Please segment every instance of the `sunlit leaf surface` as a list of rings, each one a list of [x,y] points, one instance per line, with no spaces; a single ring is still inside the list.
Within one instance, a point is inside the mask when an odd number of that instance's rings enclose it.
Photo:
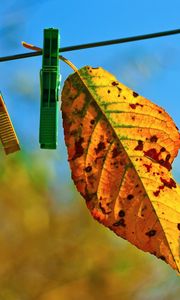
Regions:
[[[65,83],[62,94],[62,107],[65,138],[68,151],[68,157],[72,172],[72,177],[77,188],[85,199],[88,207],[94,218],[108,227],[120,236],[144,251],[148,251],[168,263],[171,267],[180,272],[180,251],[179,247],[180,227],[180,187],[171,176],[171,166],[180,146],[180,138],[178,130],[173,121],[164,110],[117,81],[115,77],[101,68],[84,67],[69,77]]]

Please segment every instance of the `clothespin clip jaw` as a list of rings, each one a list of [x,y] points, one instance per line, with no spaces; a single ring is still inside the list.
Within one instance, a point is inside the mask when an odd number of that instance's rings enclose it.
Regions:
[[[10,118],[2,95],[0,91],[0,139],[2,143],[5,153],[8,154],[15,152],[20,150],[20,147],[19,142],[12,123]]]
[[[39,137],[40,147],[43,149],[57,149],[58,128],[59,94],[60,79],[59,56],[60,38],[58,29],[54,29],[50,28],[44,30],[44,42],[43,49],[42,68],[40,72],[41,97],[40,112],[40,126]]]

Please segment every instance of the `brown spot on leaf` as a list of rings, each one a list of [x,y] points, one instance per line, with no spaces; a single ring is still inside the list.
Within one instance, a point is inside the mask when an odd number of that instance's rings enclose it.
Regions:
[[[97,155],[100,151],[105,149],[105,143],[103,142],[99,142],[97,146],[97,148],[95,148],[95,151]]]
[[[93,125],[95,122],[95,120],[93,119],[89,122]]]
[[[127,197],[128,200],[131,200],[135,197],[131,194],[129,194]]]
[[[151,136],[150,141],[153,142],[157,142],[158,139],[156,135],[152,135],[154,136]]]
[[[109,91],[108,89],[107,93],[111,93],[110,89]]]
[[[170,159],[171,155],[169,153],[166,157],[166,161],[168,161]]]
[[[159,258],[164,261],[166,261],[166,260],[165,256],[160,256]]]
[[[160,152],[165,152],[166,151],[165,147],[162,147],[160,150]]]
[[[151,148],[153,149],[150,149],[146,151],[144,151],[144,155],[149,157],[158,162],[159,160],[159,152],[158,154],[155,148]]]
[[[152,167],[152,164],[148,165],[149,164],[143,164],[143,166],[145,166],[147,170],[147,172],[151,172],[150,171]]]
[[[96,195],[96,193],[92,193],[90,194],[87,190],[86,188],[85,200],[88,202],[92,200]]]
[[[82,156],[84,152],[84,148],[82,146],[83,141],[84,143],[84,138],[80,137],[78,141],[75,142],[75,153],[72,159],[72,160],[76,160],[75,159]]]
[[[171,189],[174,188],[176,188],[176,182],[171,178],[170,177],[170,181],[168,181],[165,179],[161,177],[160,178],[161,181],[164,185],[165,186]]]
[[[157,197],[159,195],[160,191],[161,190],[158,190],[152,193]]]
[[[164,189],[164,185],[162,185],[158,187],[160,188],[158,189],[163,190]]]
[[[165,161],[162,159],[160,160],[159,161],[160,165],[164,166],[164,167],[168,169],[166,170],[171,170],[172,166],[171,168],[171,164],[167,161]]]
[[[136,104],[129,104],[129,105],[132,109],[136,109],[137,106],[143,107],[143,105],[139,103],[134,103]]]
[[[89,173],[90,171],[91,173],[92,167],[91,166],[87,166],[85,169],[85,172]]]
[[[133,95],[134,97],[138,97],[139,95],[139,94],[133,91]]]
[[[133,149],[136,150],[143,150],[143,141],[142,140],[138,140],[138,145]]]
[[[142,107],[145,106],[139,103],[136,103],[137,107],[138,106]]]
[[[126,164],[125,160],[120,160],[120,165],[123,166]]]
[[[122,210],[119,211],[119,216],[122,217],[126,216],[125,215],[125,212]]]
[[[178,230],[180,230],[180,223],[178,223],[177,226]]]
[[[101,201],[99,204],[99,207],[104,214],[106,214],[106,211],[104,207],[103,208]]]
[[[118,156],[121,152],[121,150],[116,147],[112,150],[112,158],[114,158]]]
[[[125,222],[125,220],[123,218],[113,224],[113,226],[119,226],[126,227]]]
[[[151,237],[155,236],[156,232],[156,230],[152,229],[150,231],[146,232],[146,235],[150,237]]]
[[[129,105],[132,109],[136,109],[136,104],[129,104]]]
[[[114,81],[112,83],[113,86],[117,86],[119,83]]]

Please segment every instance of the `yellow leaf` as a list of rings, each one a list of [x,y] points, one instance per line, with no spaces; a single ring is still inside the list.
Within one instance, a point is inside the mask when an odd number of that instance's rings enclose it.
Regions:
[[[72,75],[66,80],[62,93],[62,106],[65,140],[68,151],[68,158],[72,172],[72,177],[77,188],[86,201],[88,207],[94,218],[108,227],[120,236],[144,251],[150,252],[168,263],[171,267],[180,272],[180,247],[179,243],[180,233],[180,187],[174,180],[170,172],[172,163],[178,152],[180,145],[180,136],[178,130],[170,116],[161,108],[120,83],[114,76],[101,68],[84,67]]]

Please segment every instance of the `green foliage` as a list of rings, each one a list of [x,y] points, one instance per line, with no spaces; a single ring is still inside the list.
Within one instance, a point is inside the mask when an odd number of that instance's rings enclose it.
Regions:
[[[156,259],[145,254],[140,254],[137,248],[130,246],[128,242],[120,240],[92,219],[85,206],[84,200],[77,195],[72,187],[69,187],[74,198],[67,203],[63,202],[63,194],[59,194],[59,203],[54,199],[54,195],[48,191],[47,184],[49,179],[47,163],[35,155],[29,155],[22,153],[6,157],[1,152],[0,168],[1,172],[0,183],[0,300],[65,300],[70,299],[75,300],[114,299],[112,300],[147,299],[177,300],[180,291],[179,284],[179,277],[164,264],[160,262],[156,263]]]

